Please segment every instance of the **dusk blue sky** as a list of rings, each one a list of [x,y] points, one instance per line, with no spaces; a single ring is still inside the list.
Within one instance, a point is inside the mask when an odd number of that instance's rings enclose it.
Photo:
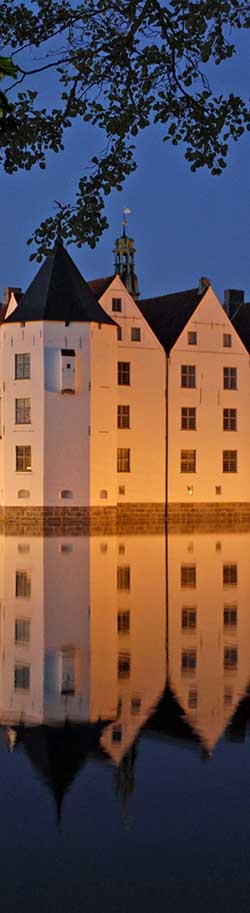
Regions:
[[[121,232],[122,211],[125,206],[131,209],[128,232],[136,241],[136,265],[141,293],[145,297],[196,286],[200,275],[207,275],[221,300],[225,288],[245,288],[246,299],[250,301],[250,168],[249,161],[250,133],[246,134],[237,144],[232,143],[227,169],[220,177],[213,177],[204,169],[193,174],[184,158],[183,147],[175,148],[161,140],[164,131],[156,127],[151,127],[141,135],[137,143],[137,171],[128,180],[122,193],[114,192],[106,200],[106,212],[110,225],[93,252],[85,244],[80,251],[72,244],[68,250],[86,279],[112,274],[113,270],[113,252],[114,240]],[[72,198],[79,176],[96,149],[97,132],[90,127],[79,125],[67,133],[66,149],[63,154],[49,156],[48,166],[45,172],[36,167],[30,173],[20,172],[14,176],[1,175],[0,182],[1,216],[0,231],[0,301],[3,287],[12,284],[26,289],[40,265],[29,262],[30,249],[25,242],[39,222],[53,211],[53,200],[67,201]],[[246,98],[249,94],[249,32],[240,38],[240,51],[233,63],[229,62],[215,69],[216,90],[235,89]]]

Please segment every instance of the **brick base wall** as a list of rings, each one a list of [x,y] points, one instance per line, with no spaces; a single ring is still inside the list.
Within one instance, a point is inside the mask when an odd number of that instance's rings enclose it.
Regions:
[[[122,504],[112,507],[0,507],[0,531],[8,535],[41,535],[134,534],[140,533],[149,534],[165,533],[166,524],[169,532],[184,532],[250,531],[250,503],[202,503],[193,505],[180,503],[172,504]]]

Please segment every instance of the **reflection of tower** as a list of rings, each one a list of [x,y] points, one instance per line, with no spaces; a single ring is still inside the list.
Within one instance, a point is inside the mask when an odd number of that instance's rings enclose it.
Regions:
[[[115,257],[114,265],[115,273],[118,273],[130,293],[135,300],[138,300],[139,296],[138,280],[135,271],[135,252],[134,239],[127,237],[126,230],[127,221],[126,216],[129,212],[129,210],[124,210],[123,229],[122,236],[115,241],[114,253]]]

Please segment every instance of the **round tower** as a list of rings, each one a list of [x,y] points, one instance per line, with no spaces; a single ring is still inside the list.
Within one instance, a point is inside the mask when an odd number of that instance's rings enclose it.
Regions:
[[[127,237],[126,230],[127,220],[125,216],[127,211],[126,209],[124,212],[122,236],[115,241],[114,254],[114,267],[115,273],[119,274],[123,282],[126,286],[129,292],[136,301],[139,297],[138,279],[135,270],[135,252],[134,239]]]

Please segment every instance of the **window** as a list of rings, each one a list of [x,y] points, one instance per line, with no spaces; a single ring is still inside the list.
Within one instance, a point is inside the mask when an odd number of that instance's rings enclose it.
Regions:
[[[30,354],[15,354],[15,379],[30,379],[31,375],[31,371]]]
[[[128,362],[118,362],[118,385],[130,385],[130,363]]]
[[[181,662],[181,668],[183,673],[187,672],[192,673],[196,670],[196,650],[194,649],[189,649],[191,650],[186,650],[182,651]]]
[[[181,462],[180,471],[183,473],[194,473],[196,470],[196,451],[194,450],[182,450],[181,453]]]
[[[27,571],[16,571],[16,597],[30,598],[31,594],[31,574]]]
[[[233,647],[229,646],[231,647],[225,647],[224,650],[224,669],[227,671],[233,671],[237,669],[238,659],[238,652],[237,647]]]
[[[224,383],[224,389],[237,389],[237,368],[233,367],[224,367],[223,371]]]
[[[237,411],[234,407],[233,409],[223,409],[223,430],[237,431]]]
[[[114,728],[112,730],[112,741],[118,743],[120,743],[122,740],[122,727],[120,726],[114,726]]]
[[[183,607],[182,610],[182,629],[186,630],[189,629],[195,630],[196,628],[196,609],[192,607]]]
[[[122,302],[121,298],[112,298],[112,311],[115,312],[121,312],[122,310]]]
[[[26,499],[30,497],[30,491],[25,489],[22,489],[18,490],[18,498],[22,499]]]
[[[26,472],[31,471],[31,446],[16,446],[16,472]]]
[[[216,486],[215,489],[215,494],[217,495],[221,495],[222,491],[222,490],[221,486]]]
[[[141,339],[141,329],[136,327],[132,327],[131,332],[131,341],[134,341],[139,342]]]
[[[25,424],[31,422],[31,402],[30,398],[19,398],[15,400],[15,424]]]
[[[130,612],[128,611],[119,611],[118,614],[117,619],[117,623],[118,633],[120,634],[125,633],[129,633],[130,629]]]
[[[15,623],[15,642],[18,643],[25,644],[30,642],[30,620],[22,618],[16,618]]]
[[[64,646],[61,651],[61,695],[75,695],[75,648]]]
[[[233,564],[229,563],[231,564],[224,564],[223,567],[223,585],[226,586],[230,585],[231,586],[236,586],[238,581],[237,566],[237,564]]]
[[[235,605],[225,605],[224,608],[224,627],[236,627],[237,625],[237,606]]]
[[[130,428],[130,409],[129,405],[118,405],[117,410],[117,426],[119,429]]]
[[[130,654],[128,653],[120,653],[118,659],[118,679],[128,679],[130,676]]]
[[[182,565],[181,568],[181,587],[184,588],[196,588],[196,565],[192,564],[190,565]]]
[[[195,366],[191,365],[182,365],[181,368],[181,386],[187,388],[195,388],[196,386],[196,370]]]
[[[130,472],[130,449],[124,448],[118,448],[117,453],[117,472]]]
[[[133,697],[131,700],[131,715],[136,715],[140,712],[141,706],[141,699],[138,697]]]
[[[60,493],[60,498],[63,499],[73,499],[73,491],[71,490],[62,490]]]
[[[118,325],[117,328],[117,337],[118,341],[121,341],[122,339],[122,330],[121,326]]]
[[[14,675],[14,686],[16,690],[29,690],[30,686],[30,666],[26,665],[19,665],[19,664],[15,666]]]
[[[230,333],[224,333],[223,336],[223,346],[226,347],[231,347],[232,345],[232,337]]]
[[[194,331],[188,331],[188,344],[191,345],[196,345],[197,343],[197,333]]]
[[[195,709],[197,708],[198,698],[197,692],[195,689],[191,689],[188,693],[188,705],[189,709]]]
[[[232,705],[232,697],[233,697],[231,689],[225,689],[224,694],[224,707],[228,707]]]
[[[118,566],[117,569],[117,589],[120,590],[130,590],[130,567],[128,566]]]
[[[123,484],[121,487],[120,485],[118,491],[119,495],[125,495],[125,487]]]
[[[194,407],[185,407],[181,409],[181,429],[184,430],[196,430],[196,408]]]
[[[236,473],[237,471],[237,451],[235,450],[224,450],[223,453],[223,473]]]

